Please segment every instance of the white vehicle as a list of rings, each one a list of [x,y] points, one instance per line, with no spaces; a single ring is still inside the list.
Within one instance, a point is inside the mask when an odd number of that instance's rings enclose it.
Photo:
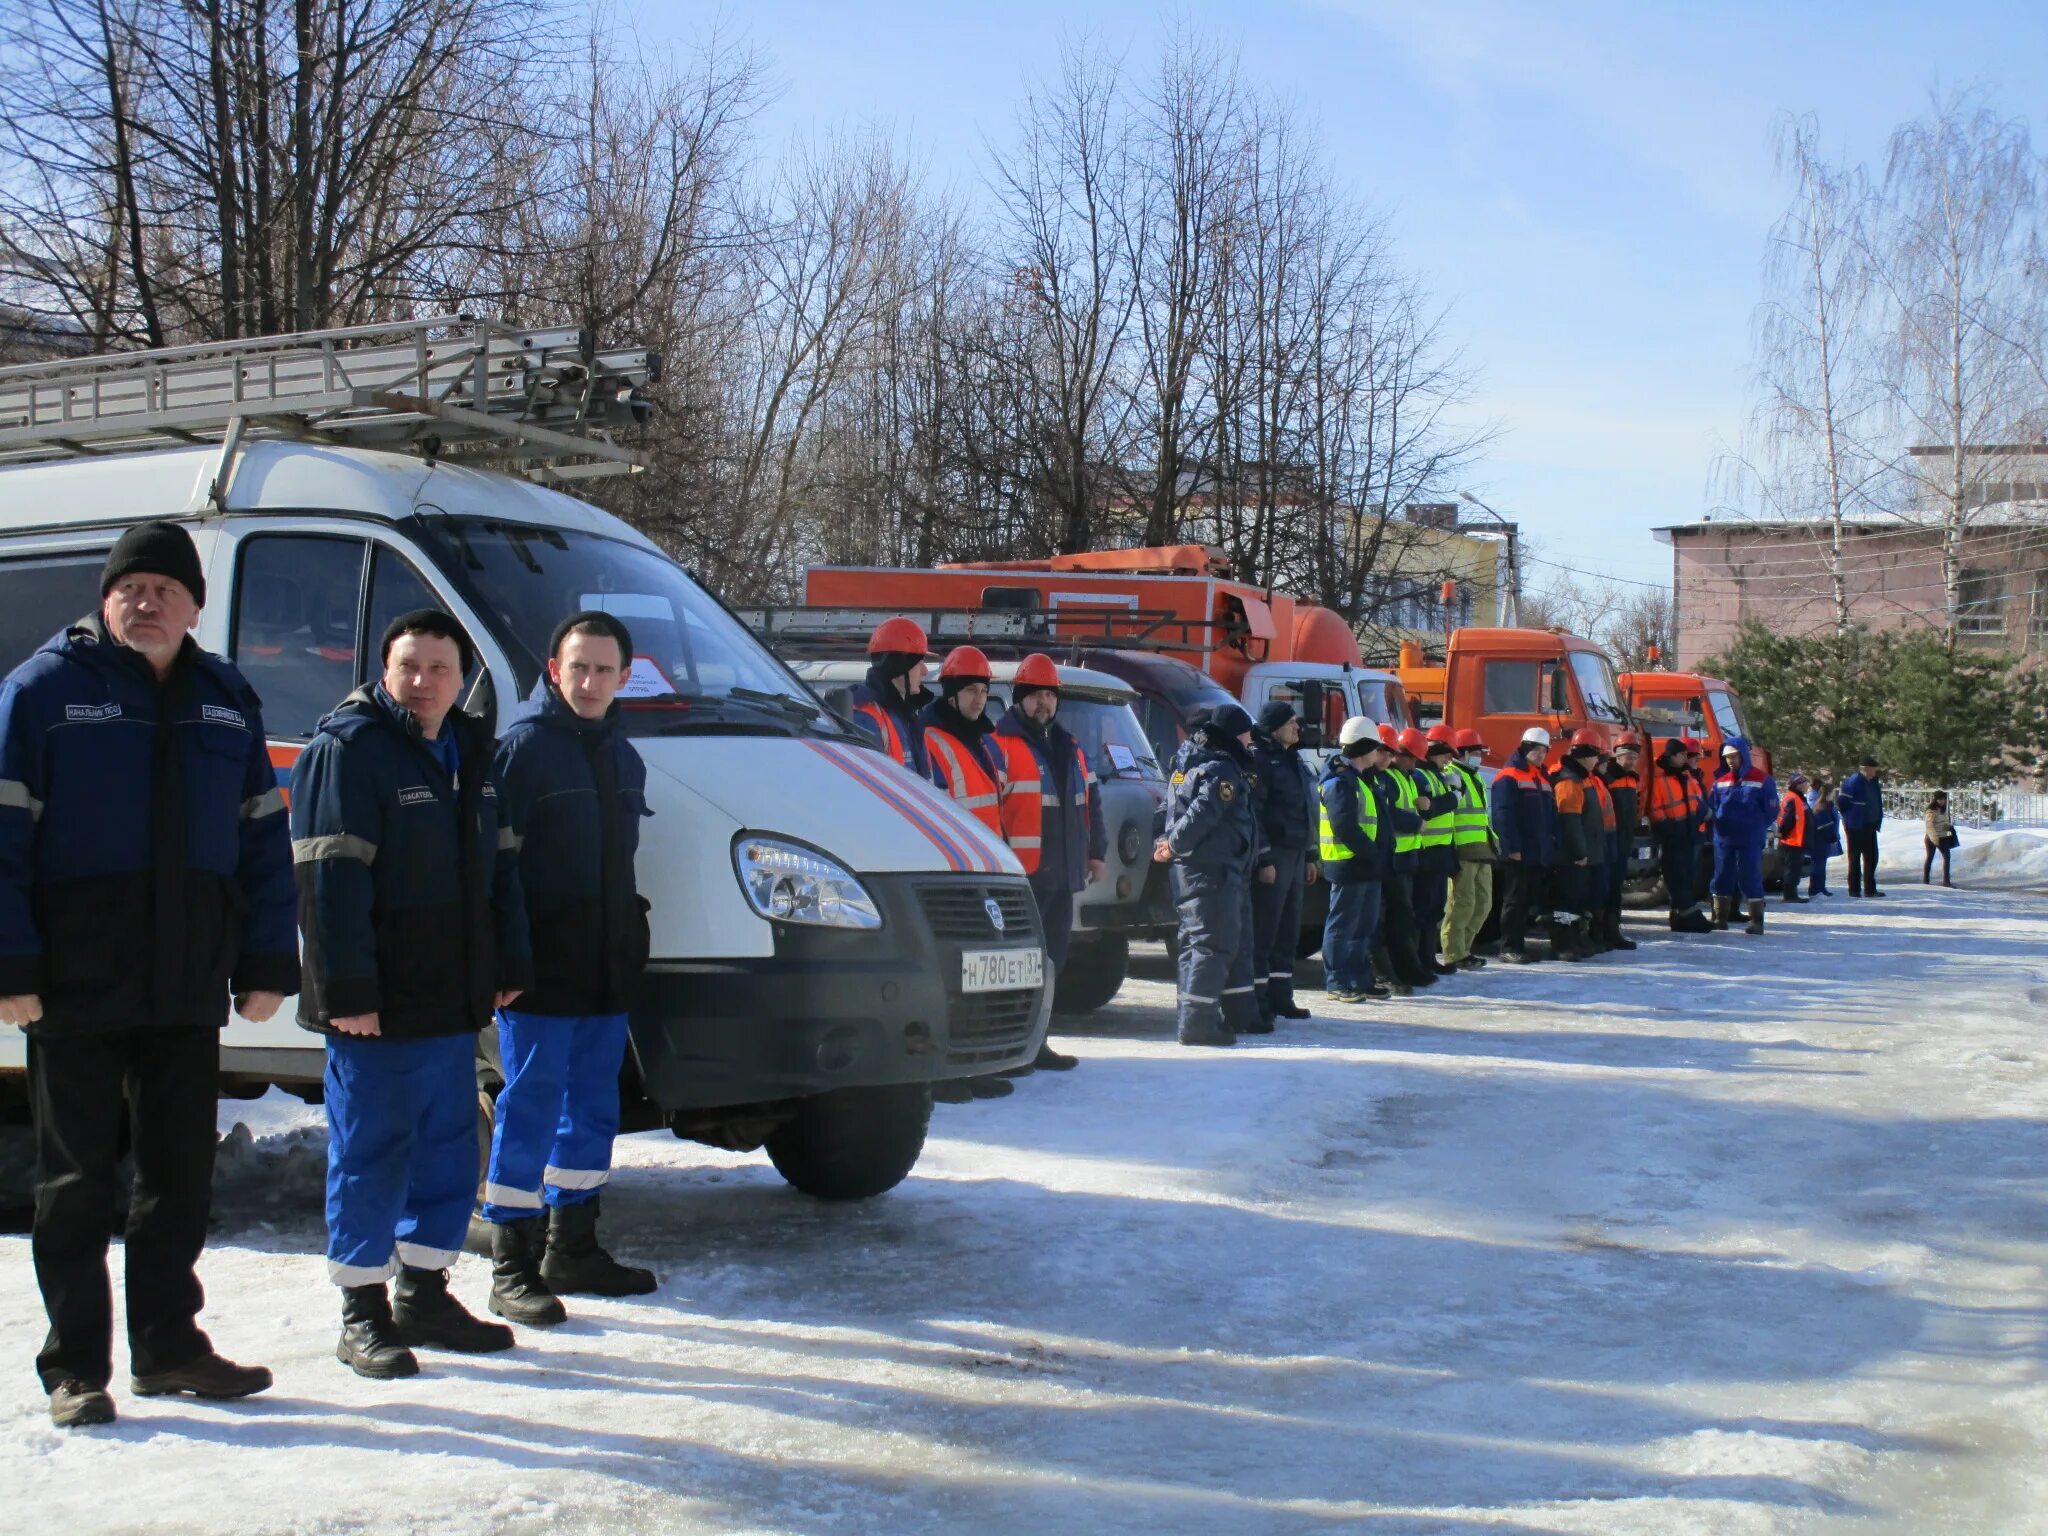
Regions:
[[[652,907],[652,961],[636,1008],[624,1091],[626,1124],[768,1154],[793,1185],[824,1197],[859,1198],[894,1186],[922,1151],[932,1080],[1006,1070],[1034,1059],[1051,1009],[1034,903],[1013,855],[936,791],[869,749],[660,548],[619,519],[540,483],[474,465],[487,451],[557,482],[631,468],[633,454],[592,433],[645,409],[633,387],[659,371],[652,354],[593,354],[579,335],[452,319],[0,370],[0,664],[9,669],[99,603],[98,569],[123,527],[152,517],[182,521],[197,541],[210,595],[196,639],[238,665],[258,692],[281,784],[322,715],[377,673],[376,640],[394,615],[438,605],[464,624],[481,658],[462,705],[497,726],[535,686],[553,624],[578,608],[606,608],[629,624],[637,651],[621,707],[649,775],[637,880]],[[317,1101],[325,1056],[321,1037],[297,1028],[290,1003],[267,1025],[234,1018],[223,1036],[223,1092],[247,1097],[276,1084]],[[0,1029],[0,1116],[22,1113],[23,1036]],[[485,1039],[479,1081],[489,1094],[494,1043]]]
[[[1076,896],[1075,920],[1068,958],[1058,977],[1054,1007],[1061,1014],[1084,1014],[1103,1006],[1117,994],[1128,972],[1130,941],[1170,937],[1177,924],[1167,867],[1152,861],[1154,819],[1165,799],[1165,779],[1151,743],[1132,708],[1140,697],[1129,685],[1106,673],[1062,664],[1059,719],[1087,755],[1099,782],[1107,837],[1103,878]],[[847,714],[852,690],[866,673],[864,659],[801,660],[789,647],[802,642],[792,635],[781,652],[794,671],[833,709]],[[1018,659],[991,660],[990,719],[999,718],[1009,705]]]

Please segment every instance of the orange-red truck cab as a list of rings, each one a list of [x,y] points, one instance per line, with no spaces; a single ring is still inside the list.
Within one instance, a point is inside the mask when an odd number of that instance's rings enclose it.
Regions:
[[[1645,732],[1657,742],[1687,734],[1706,743],[1705,762],[1718,763],[1722,746],[1732,738],[1750,746],[1754,764],[1768,772],[1773,770],[1769,752],[1754,742],[1739,695],[1724,680],[1698,673],[1653,671],[1624,673],[1618,678],[1630,709]]]
[[[1594,642],[1558,629],[1467,628],[1451,632],[1442,666],[1427,666],[1418,647],[1404,644],[1398,673],[1413,705],[1417,724],[1442,723],[1480,733],[1489,764],[1503,764],[1531,726],[1548,730],[1558,751],[1572,732],[1592,728],[1610,745],[1635,731],[1622,688],[1606,653]]]

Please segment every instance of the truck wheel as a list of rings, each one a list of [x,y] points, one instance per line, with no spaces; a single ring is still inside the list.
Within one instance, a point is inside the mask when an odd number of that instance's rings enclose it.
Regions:
[[[776,1170],[797,1190],[824,1200],[868,1199],[892,1189],[908,1175],[922,1151],[931,1113],[930,1091],[924,1083],[835,1090],[803,1100],[796,1114],[769,1135],[765,1147]]]
[[[1087,1014],[1101,1008],[1115,997],[1127,976],[1129,964],[1129,940],[1123,934],[1110,934],[1074,947],[1058,976],[1054,1000],[1054,1012],[1065,1015]]]

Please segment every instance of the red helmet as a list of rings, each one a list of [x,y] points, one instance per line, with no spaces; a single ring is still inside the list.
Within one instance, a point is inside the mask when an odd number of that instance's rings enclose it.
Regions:
[[[1640,738],[1632,732],[1625,732],[1617,740],[1614,748],[1616,752],[1627,750],[1641,752],[1643,744]]]
[[[1447,724],[1439,723],[1428,728],[1425,735],[1428,742],[1455,746],[1455,733]]]
[[[1466,728],[1455,732],[1454,746],[1460,751],[1475,750],[1484,750],[1484,740],[1476,729]]]
[[[1058,668],[1051,658],[1043,653],[1031,653],[1024,658],[1016,670],[1013,683],[1013,692],[1042,688],[1058,689],[1060,685]]]
[[[867,648],[870,655],[883,654],[911,654],[922,656],[929,653],[928,639],[922,627],[908,617],[896,616],[884,621],[876,627],[870,637]]]
[[[956,646],[945,658],[939,672],[940,679],[987,683],[992,680],[992,670],[984,653],[972,645]]]
[[[1379,737],[1383,744],[1390,750],[1400,750],[1400,734],[1397,728],[1390,722],[1381,722],[1377,728]]]
[[[1678,737],[1678,743],[1682,751],[1689,754],[1698,755],[1704,750],[1703,742],[1689,735]]]
[[[1401,732],[1398,738],[1399,749],[1404,753],[1419,760],[1427,758],[1429,743],[1425,733],[1419,729],[1412,727]]]
[[[1582,728],[1574,732],[1570,740],[1570,747],[1574,750],[1587,747],[1605,751],[1605,740],[1601,733],[1591,728]]]

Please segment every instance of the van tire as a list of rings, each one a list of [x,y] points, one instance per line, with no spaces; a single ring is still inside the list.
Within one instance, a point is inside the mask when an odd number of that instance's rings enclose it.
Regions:
[[[777,1171],[795,1188],[816,1198],[835,1201],[868,1199],[892,1189],[910,1173],[922,1151],[932,1109],[928,1086],[920,1083],[836,1090],[803,1099],[795,1115],[767,1136],[766,1150]]]
[[[1057,978],[1053,1007],[1055,1013],[1072,1016],[1092,1013],[1114,999],[1127,976],[1130,956],[1128,937],[1121,934],[1107,934],[1073,946]]]

